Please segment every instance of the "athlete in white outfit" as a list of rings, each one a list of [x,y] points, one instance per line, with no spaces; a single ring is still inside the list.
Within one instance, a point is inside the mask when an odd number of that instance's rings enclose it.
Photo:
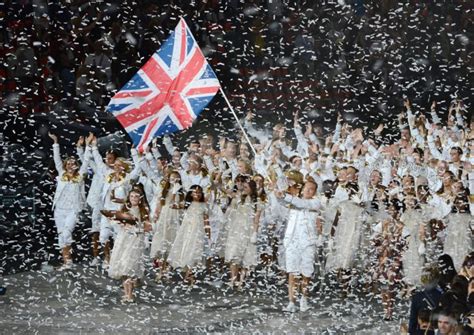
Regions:
[[[316,225],[318,214],[321,204],[319,200],[314,198],[316,194],[317,188],[317,183],[311,180],[305,182],[301,194],[301,198],[289,195],[289,194],[284,195],[280,190],[276,192],[277,197],[291,206],[288,222],[283,242],[286,252],[286,270],[289,276],[288,285],[289,303],[285,310],[292,313],[296,311],[295,303],[296,297],[295,297],[297,285],[298,277],[302,276],[301,287],[300,311],[305,311],[309,309],[307,298],[307,287],[314,271],[314,263],[316,252],[316,247],[318,234]]]
[[[90,157],[90,151],[86,150],[83,162],[79,169],[75,158],[69,158],[63,161],[61,160],[58,140],[57,136],[50,133],[49,136],[54,141],[53,148],[53,154],[55,166],[58,173],[57,179],[57,186],[53,202],[54,217],[58,235],[58,244],[62,251],[63,265],[60,269],[68,269],[72,266],[71,245],[73,241],[72,236],[78,214],[83,208],[85,198],[84,189],[84,175],[86,171]]]
[[[100,224],[102,216],[100,211],[103,207],[104,203],[101,197],[102,190],[105,182],[106,176],[113,172],[113,167],[115,162],[118,157],[118,152],[109,149],[106,153],[104,162],[98,157],[99,164],[96,164],[94,159],[89,159],[89,166],[92,170],[94,174],[92,180],[87,197],[86,201],[92,210],[91,219],[92,226],[90,231],[92,242],[92,254],[93,258],[90,265],[94,266],[98,265],[99,259],[99,240]],[[81,149],[82,143],[83,142],[79,141],[77,150],[79,157],[83,160],[84,155]],[[92,133],[90,133],[88,139],[88,143],[91,143],[94,137]],[[98,156],[98,151],[94,154]]]

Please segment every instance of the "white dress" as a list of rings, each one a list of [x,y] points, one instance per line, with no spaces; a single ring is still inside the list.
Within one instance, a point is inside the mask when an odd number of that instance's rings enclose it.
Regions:
[[[166,197],[165,203],[162,207],[159,216],[158,221],[156,224],[156,229],[153,236],[150,253],[150,258],[166,258],[176,237],[177,232],[180,225],[182,210],[171,208],[173,195],[170,189]]]
[[[355,202],[351,200],[341,201],[339,205],[340,214],[333,241],[333,246],[328,252],[326,264],[326,271],[329,271],[339,269],[348,269],[354,266],[359,246],[361,235],[361,229],[364,209]]]
[[[222,253],[223,245],[222,241],[225,240],[221,237],[224,235],[225,231],[224,227],[225,215],[222,209],[221,202],[224,198],[218,193],[210,191],[212,192],[209,195],[208,201],[209,205],[209,223],[212,234],[211,235],[211,248],[209,251],[209,256],[214,255],[221,255]]]
[[[272,210],[269,201],[263,202],[259,200],[259,207],[261,208],[261,212],[259,224],[257,243],[257,253],[260,255],[264,254],[268,255],[272,255],[273,251],[272,247],[272,243],[274,227],[273,226],[275,222],[274,221],[271,214]]]
[[[430,220],[441,220],[444,216],[443,211],[444,213],[444,209],[442,209],[448,205],[444,202],[440,202],[438,207],[438,203],[433,201],[428,202],[420,204],[422,216],[423,223],[425,226],[425,252],[424,256],[425,260],[425,263],[436,263],[438,259],[443,253],[444,230],[434,234],[429,227],[431,226]],[[437,198],[441,199],[438,195]]]
[[[191,268],[199,265],[203,265],[205,256],[204,252],[207,239],[205,232],[204,221],[204,216],[207,212],[206,204],[204,203],[192,202],[188,209],[184,213],[183,220],[177,232],[175,241],[174,242],[169,253],[168,260],[171,265],[176,268],[182,268],[187,267]]]
[[[140,221],[135,225],[125,225],[119,231],[111,253],[110,264],[108,273],[111,278],[118,279],[122,279],[123,277],[142,278],[144,274],[144,258],[145,242],[143,237],[144,235],[144,223]],[[138,208],[131,208],[129,213],[138,218],[140,217]]]
[[[404,279],[408,284],[418,286],[422,285],[420,281],[424,264],[424,256],[419,253],[421,243],[419,236],[419,229],[423,219],[421,211],[414,209],[408,209],[401,215],[400,220],[404,225],[404,229],[408,230],[407,247],[402,256],[402,261],[403,265]]]
[[[460,270],[465,257],[473,250],[473,244],[471,231],[471,227],[474,223],[472,215],[468,213],[450,213],[446,220],[445,238],[444,245],[444,252],[452,257],[456,270]]]
[[[234,221],[237,215],[237,209],[238,197],[234,197],[230,202],[225,210],[219,233],[217,237],[215,249],[216,254],[221,258],[225,258],[226,243],[228,235],[228,231],[230,223]],[[228,198],[222,198],[226,200]]]
[[[228,231],[225,247],[225,261],[240,264],[245,267],[249,267],[257,265],[257,248],[256,244],[251,243],[251,239],[254,229],[254,220],[257,204],[252,202],[249,196],[247,196],[244,203],[238,201],[237,206],[233,215],[229,216],[230,221],[226,223]]]

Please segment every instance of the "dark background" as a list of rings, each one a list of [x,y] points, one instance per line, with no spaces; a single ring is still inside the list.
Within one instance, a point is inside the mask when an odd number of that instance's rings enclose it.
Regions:
[[[54,186],[51,144],[46,132],[51,131],[59,135],[62,153],[74,154],[73,144],[79,136],[92,131],[100,138],[101,149],[112,145],[121,148],[128,137],[104,109],[113,93],[123,86],[169,35],[181,16],[185,18],[240,117],[249,111],[255,112],[258,126],[267,128],[279,121],[291,126],[292,114],[298,111],[305,122],[310,121],[322,125],[327,133],[334,127],[337,112],[341,112],[345,120],[363,128],[367,134],[382,121],[389,126],[384,135],[396,135],[395,121],[405,97],[411,99],[415,113],[428,112],[432,99],[437,101],[439,114],[445,119],[447,107],[454,98],[463,99],[468,111],[472,95],[473,44],[472,23],[474,15],[472,1],[392,1],[388,0],[318,1],[115,1],[101,2],[78,1],[4,1],[0,6],[0,128],[0,198],[0,273],[32,268],[45,260],[56,262],[58,253],[54,248],[55,232],[50,209]],[[190,129],[174,136],[174,142],[183,144],[205,132],[233,136],[236,124],[219,93]],[[89,222],[84,217],[76,230],[76,258],[81,259],[88,251],[88,238],[85,231]],[[99,58],[108,60],[106,68],[88,61]]]

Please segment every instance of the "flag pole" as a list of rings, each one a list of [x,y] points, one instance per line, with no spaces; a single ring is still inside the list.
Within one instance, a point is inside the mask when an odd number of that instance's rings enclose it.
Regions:
[[[245,130],[241,124],[238,117],[235,112],[228,99],[221,86],[219,89],[232,113],[236,120],[246,140],[250,146],[255,156],[257,156],[257,153],[248,136]]]

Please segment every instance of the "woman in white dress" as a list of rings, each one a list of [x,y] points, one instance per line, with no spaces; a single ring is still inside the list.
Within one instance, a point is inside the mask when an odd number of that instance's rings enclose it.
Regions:
[[[272,217],[271,213],[272,209],[270,206],[269,200],[266,191],[264,187],[264,182],[265,180],[263,176],[257,173],[253,178],[256,184],[257,188],[257,193],[260,209],[261,207],[261,214],[258,234],[257,239],[257,250],[259,258],[264,265],[270,265],[274,261],[273,256],[272,240],[274,229],[274,222],[272,222]]]
[[[207,264],[207,269],[211,277],[214,271],[216,275],[220,272],[221,265],[220,258],[223,258],[223,254],[225,230],[225,217],[224,210],[227,203],[227,197],[223,188],[222,173],[217,169],[212,172],[210,177],[211,183],[209,187],[207,188],[205,197],[209,207],[209,223],[212,234],[207,256],[208,257]]]
[[[431,194],[428,185],[424,184],[417,187],[417,196],[421,210],[423,223],[420,228],[421,229],[420,238],[423,243],[420,246],[420,253],[424,254],[425,263],[431,264],[437,262],[438,259],[443,253],[444,227],[443,218],[448,215],[451,210],[451,208],[445,200],[445,199],[435,194]]]
[[[192,185],[186,195],[184,206],[185,210],[181,225],[178,230],[169,254],[168,260],[171,266],[175,268],[179,268],[186,271],[185,279],[189,284],[194,284],[193,270],[194,268],[203,266],[205,258],[205,246],[208,245],[211,237],[211,230],[209,224],[207,207],[202,187],[198,185]]]
[[[446,221],[444,248],[444,252],[452,257],[456,269],[460,270],[465,256],[473,250],[472,227],[474,222],[470,212],[469,201],[469,193],[463,186],[462,182],[458,181],[453,184],[453,192],[455,195],[452,208],[452,212],[447,216]]]
[[[71,158],[61,161],[60,152],[57,136],[50,133],[49,136],[54,141],[53,148],[53,157],[58,176],[56,177],[57,183],[56,191],[54,196],[53,205],[55,223],[58,234],[58,244],[61,249],[63,261],[63,266],[59,269],[68,269],[72,266],[71,245],[73,243],[72,234],[74,230],[78,214],[83,208],[85,202],[84,185],[84,175],[87,169],[90,154],[87,150],[80,168],[76,159]]]
[[[339,203],[338,208],[338,213],[334,222],[335,230],[334,236],[331,248],[328,253],[326,263],[326,271],[337,270],[341,282],[346,292],[349,283],[352,270],[356,266],[355,262],[357,258],[361,236],[364,210],[360,205],[360,201],[356,190],[348,185],[347,190],[349,199]]]
[[[159,267],[159,271],[156,277],[157,281],[161,280],[168,272],[168,255],[177,233],[179,227],[184,206],[184,192],[182,186],[180,174],[176,171],[170,171],[169,176],[164,179],[160,200],[157,205],[154,216],[157,220],[156,227],[152,240],[150,253],[150,257],[153,258]]]
[[[375,270],[374,279],[378,284],[384,311],[384,320],[392,320],[393,309],[396,292],[400,292],[403,275],[402,272],[403,265],[402,260],[402,253],[406,245],[406,239],[409,233],[400,220],[400,214],[404,209],[404,205],[398,199],[393,199],[388,206],[388,211],[389,217],[379,222],[375,228],[375,233],[373,237],[373,251],[378,262],[374,264]]]
[[[417,199],[411,195],[404,198],[405,209],[406,208],[400,219],[409,235],[407,238],[407,247],[402,253],[402,257],[404,280],[409,286],[414,287],[412,286],[418,287],[422,284],[420,281],[424,264],[424,256],[422,250],[423,241],[422,232],[420,225],[422,225],[422,214],[417,203]]]
[[[107,169],[97,147],[97,139],[92,136],[92,156],[97,167],[103,171],[108,171],[108,174],[104,175],[104,181],[100,197],[100,201],[103,203],[102,209],[115,211],[120,210],[122,206],[126,201],[127,195],[131,188],[131,183],[132,179],[138,178],[140,169],[137,164],[130,173],[130,165],[122,158],[116,158],[113,165],[112,170]],[[103,247],[104,255],[104,261],[103,266],[108,268],[110,260],[110,255],[111,239],[115,239],[121,228],[115,221],[103,216],[100,223],[99,241]]]
[[[101,210],[102,214],[106,217],[116,220],[123,227],[119,231],[111,255],[108,273],[111,278],[116,279],[121,279],[124,291],[123,302],[134,302],[133,290],[136,285],[138,280],[144,276],[144,254],[145,246],[144,233],[151,230],[151,225],[149,221],[149,211],[143,191],[139,188],[134,187],[128,195],[126,202],[119,211]]]
[[[248,176],[237,175],[233,183],[231,177],[225,177],[228,179],[224,179],[224,172],[222,175],[222,188],[226,194],[225,201],[223,205],[224,209],[224,221],[221,227],[217,241],[218,247],[217,252],[219,256],[223,259],[225,259],[225,255],[226,241],[228,234],[228,230],[230,223],[234,221],[237,214],[237,205],[240,198],[242,194],[243,190],[244,183],[249,180]]]
[[[244,282],[248,269],[257,264],[257,237],[261,208],[259,208],[256,184],[253,180],[248,180],[243,183],[242,196],[238,197],[234,215],[230,216],[231,220],[228,223],[228,231],[225,248],[225,261],[230,263],[231,276],[230,283],[232,287],[236,285],[240,288]]]
[[[211,243],[213,247],[213,253],[216,253],[220,248],[219,241],[218,239],[223,229],[223,224],[225,220],[224,211],[226,205],[227,197],[223,189],[222,180],[222,173],[216,170],[211,175],[211,183],[207,190],[205,197],[209,206],[209,220],[212,232],[212,238]]]

